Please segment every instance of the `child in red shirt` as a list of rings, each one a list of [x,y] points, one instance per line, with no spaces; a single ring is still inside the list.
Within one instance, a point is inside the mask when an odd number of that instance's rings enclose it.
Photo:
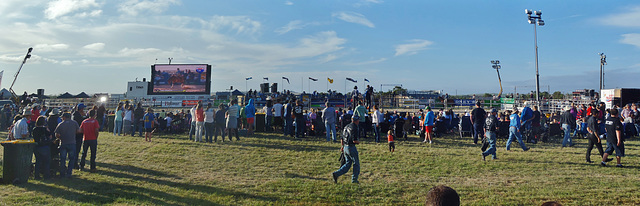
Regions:
[[[392,130],[389,130],[388,133],[388,138],[389,150],[390,152],[394,152],[395,148],[394,140],[393,140],[394,138]]]

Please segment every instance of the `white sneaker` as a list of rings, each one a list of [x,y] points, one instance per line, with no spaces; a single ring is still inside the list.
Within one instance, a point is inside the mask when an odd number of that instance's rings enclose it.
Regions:
[[[425,140],[421,143],[426,143],[428,141],[426,140]]]
[[[429,141],[429,144],[433,143],[431,142],[433,141]]]

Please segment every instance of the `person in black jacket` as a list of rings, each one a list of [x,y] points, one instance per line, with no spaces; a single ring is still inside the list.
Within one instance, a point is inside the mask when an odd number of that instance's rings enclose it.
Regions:
[[[358,183],[358,177],[360,172],[360,168],[359,157],[358,152],[356,148],[356,144],[359,144],[359,128],[358,130],[360,120],[358,115],[353,115],[351,123],[347,125],[343,131],[341,142],[342,147],[341,149],[344,153],[346,160],[346,164],[342,165],[338,170],[332,173],[333,179],[336,184],[338,177],[345,174],[351,167],[353,165],[352,183]]]
[[[47,124],[46,117],[42,116],[37,118],[35,126],[37,126],[33,130],[33,136],[34,140],[37,144],[34,153],[36,160],[34,175],[34,179],[40,179],[40,174],[43,174],[45,180],[50,178],[51,147],[52,139],[51,133],[47,127],[46,122]]]
[[[577,127],[576,126],[576,122],[575,117],[570,113],[571,107],[567,106],[563,109],[565,110],[563,114],[561,116],[560,122],[562,126],[562,130],[564,131],[564,138],[562,143],[562,147],[568,146],[571,147],[575,145],[572,141],[570,134],[573,128]]]

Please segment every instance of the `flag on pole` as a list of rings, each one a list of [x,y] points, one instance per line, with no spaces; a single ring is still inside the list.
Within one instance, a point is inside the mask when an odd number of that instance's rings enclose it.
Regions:
[[[358,81],[351,78],[347,77],[346,80],[348,80],[354,83],[358,83],[356,82]]]
[[[319,80],[311,77],[310,77],[309,76],[309,80],[315,81]]]
[[[289,79],[287,77],[283,77],[281,78],[287,80],[288,84],[290,84]]]
[[[251,77],[248,77],[244,79],[248,80],[251,80],[253,78]]]
[[[329,78],[327,78],[328,82],[332,84],[333,83],[333,79]]]
[[[268,77],[263,77],[263,81],[264,80],[268,81]]]
[[[369,80],[365,78],[364,81],[369,82],[371,82]]]

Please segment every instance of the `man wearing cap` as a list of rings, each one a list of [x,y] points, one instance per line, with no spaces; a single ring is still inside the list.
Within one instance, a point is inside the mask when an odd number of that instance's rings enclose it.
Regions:
[[[29,109],[25,109],[23,113],[22,118],[13,125],[12,131],[14,139],[28,139],[30,135],[28,122],[31,116],[31,110]]]
[[[344,153],[346,161],[347,162],[343,165],[336,171],[332,173],[333,179],[336,184],[338,177],[345,174],[351,167],[353,165],[352,183],[359,183],[358,178],[360,171],[359,156],[355,145],[359,143],[359,125],[360,117],[357,115],[352,115],[352,122],[350,123],[344,128],[343,133],[341,140],[342,147],[341,149]]]
[[[62,122],[56,127],[55,132],[56,137],[60,142],[59,150],[60,148],[60,177],[71,177],[72,171],[77,159],[76,141],[75,136],[80,132],[78,123],[71,119],[71,113],[64,113],[62,116]],[[69,159],[68,167],[67,168],[66,160],[67,156]]]
[[[562,143],[562,147],[566,147],[567,146],[571,147],[575,144],[572,141],[570,134],[570,133],[573,127],[574,129],[576,124],[575,117],[570,113],[571,107],[567,106],[563,109],[565,110],[563,114],[561,116],[560,122],[562,126],[562,130],[564,131],[564,138]]]
[[[485,160],[485,156],[492,155],[492,159],[497,159],[496,150],[496,144],[497,126],[498,122],[496,117],[497,111],[497,109],[493,108],[492,107],[490,114],[486,119],[484,126],[484,130],[485,136],[486,137],[489,144],[489,148],[483,152],[482,151],[483,160]]]
[[[480,102],[476,102],[476,108],[473,109],[470,115],[471,122],[473,126],[473,140],[474,144],[477,144],[478,139],[483,137],[485,135],[484,134],[483,130],[486,117],[486,113],[484,109],[483,110],[482,105]]]

